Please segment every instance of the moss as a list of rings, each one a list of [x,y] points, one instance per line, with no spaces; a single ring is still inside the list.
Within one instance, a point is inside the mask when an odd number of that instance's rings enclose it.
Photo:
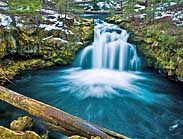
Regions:
[[[49,139],[49,134],[48,130],[40,136],[42,137],[40,138],[45,139]]]
[[[32,129],[30,128],[34,125],[33,124],[32,118],[31,118],[27,116],[23,116],[25,117],[20,117],[16,120],[15,120],[10,123],[10,129],[18,131],[23,131],[27,129]]]
[[[41,139],[41,137],[39,135],[32,131],[20,132],[16,132],[7,128],[6,128],[2,126],[0,126],[0,138],[3,139]]]
[[[5,40],[6,39],[1,38],[3,39],[0,39],[0,58],[3,58],[5,56],[6,52],[6,48],[7,44]]]
[[[51,66],[56,65],[66,65],[70,64],[74,60],[75,54],[81,47],[85,46],[93,40],[93,20],[86,19],[82,19],[78,18],[78,23],[69,25],[69,30],[73,33],[69,34],[66,31],[56,30],[47,31],[43,29],[36,28],[27,26],[28,27],[12,28],[10,29],[0,28],[0,33],[1,31],[0,38],[0,60],[1,65],[0,69],[4,71],[3,74],[0,74],[0,85],[10,79],[26,70],[42,68]],[[53,38],[61,38],[67,41],[67,43],[62,42],[58,39]]]
[[[178,56],[183,58],[183,48],[178,48],[177,50],[177,54]]]
[[[183,38],[182,40],[183,32],[183,28],[181,27],[177,27],[173,25],[168,22],[163,22],[151,24],[145,24],[141,22],[137,27],[136,23],[130,19],[127,20],[129,21],[125,21],[122,17],[118,16],[115,16],[106,20],[110,22],[119,24],[121,27],[126,29],[131,32],[131,35],[129,40],[131,43],[135,43],[137,46],[138,53],[142,56],[145,62],[147,67],[151,67],[156,69],[162,73],[172,78],[177,79],[180,81],[183,81],[183,73],[182,60],[180,60],[183,56],[183,48],[182,50],[183,42]]]

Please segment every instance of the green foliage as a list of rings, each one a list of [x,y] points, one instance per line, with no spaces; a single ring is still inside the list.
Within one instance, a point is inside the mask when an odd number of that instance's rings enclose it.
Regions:
[[[152,25],[154,26],[149,26],[147,29],[147,31],[146,29],[144,33],[145,37],[150,37],[154,39],[158,39],[161,32],[160,33],[160,28],[162,28],[158,25]]]
[[[175,44],[176,37],[172,36],[165,32],[163,33],[161,33],[159,37],[159,40],[164,47],[167,47],[165,46],[170,47],[172,47],[170,46]]]
[[[41,1],[39,0],[9,0],[8,3],[9,8],[8,6],[8,12],[13,13],[29,13],[34,12],[40,8],[41,6]]]
[[[136,3],[137,2],[132,1],[134,0],[128,0],[130,1],[126,2],[123,9],[124,13],[123,12],[122,16],[127,17],[128,16],[129,17],[133,17],[136,12],[135,13],[134,7]]]
[[[178,56],[183,57],[183,48],[179,48],[178,50],[177,48],[177,52]]]

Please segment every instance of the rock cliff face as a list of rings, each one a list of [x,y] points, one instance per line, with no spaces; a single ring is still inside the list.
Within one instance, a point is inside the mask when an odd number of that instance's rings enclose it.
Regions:
[[[70,64],[73,60],[76,52],[82,47],[87,45],[91,40],[93,36],[93,21],[79,18],[75,19],[73,17],[69,17],[63,22],[64,19],[58,14],[51,15],[39,15],[39,18],[35,19],[31,16],[25,17],[15,17],[16,21],[16,26],[1,26],[0,29],[0,75],[1,73],[0,79],[2,84],[7,78],[7,80],[11,79],[15,75],[27,69],[46,67],[56,65],[65,65]]]
[[[119,16],[115,16],[113,17],[108,19],[109,22],[117,23],[118,24],[123,28],[128,29],[131,33],[131,37],[129,41],[136,44],[137,45],[138,53],[142,56],[144,63],[144,67],[147,67],[154,68],[171,79],[183,82],[183,31],[183,27],[181,26],[176,26],[168,17],[153,21],[155,22],[151,24],[145,24],[142,22],[135,19],[124,20]]]

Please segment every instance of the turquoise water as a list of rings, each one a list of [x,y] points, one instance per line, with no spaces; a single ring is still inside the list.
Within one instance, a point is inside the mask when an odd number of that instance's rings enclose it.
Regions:
[[[16,80],[14,85],[8,87],[25,95],[44,102],[89,121],[136,139],[179,139],[183,138],[183,106],[182,91],[183,87],[175,84],[161,77],[157,74],[153,72],[121,72],[113,70],[101,69],[92,69],[72,68],[55,68],[53,69],[36,71],[24,74],[21,78]]]
[[[94,37],[94,41],[91,45],[84,48],[78,55],[74,63],[75,67],[59,68],[55,68],[47,70],[41,70],[27,73],[21,76],[21,78],[16,80],[9,88],[28,96],[44,102],[72,114],[94,123],[125,135],[135,139],[183,139],[183,85],[178,85],[162,77],[158,74],[152,71],[143,71],[137,72],[134,70],[139,70],[140,64],[140,59],[137,54],[135,46],[127,42],[130,34],[126,31],[121,29],[116,25],[110,24],[100,20],[95,20]]]

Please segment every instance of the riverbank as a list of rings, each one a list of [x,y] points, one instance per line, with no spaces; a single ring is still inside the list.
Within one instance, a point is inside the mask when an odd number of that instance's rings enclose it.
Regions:
[[[138,18],[133,18],[125,19],[119,15],[108,18],[107,21],[109,22],[117,24],[121,27],[128,30],[131,34],[130,39],[129,41],[136,45],[137,45],[138,53],[142,58],[144,68],[154,68],[160,73],[172,80],[180,82],[183,82],[183,47],[182,49],[183,43],[183,38],[182,40],[183,32],[183,27],[175,25],[175,24],[170,17],[164,17],[147,24],[144,19]]]
[[[88,19],[84,19],[77,17],[77,18],[70,16],[66,20],[63,26],[63,18],[58,14],[50,14],[48,15],[38,15],[40,19],[38,20],[39,24],[35,24],[32,16],[28,15],[24,17],[20,16],[18,22],[16,26],[9,26],[11,27],[5,26],[0,28],[1,35],[0,36],[1,47],[0,50],[0,85],[4,84],[8,81],[9,82],[17,75],[27,70],[45,68],[53,66],[60,65],[64,66],[70,64],[74,59],[74,57],[78,50],[82,48],[83,46],[87,46],[91,41],[93,37],[93,20]],[[22,20],[24,23],[19,24]],[[11,18],[8,15],[7,18]],[[0,17],[3,18],[3,16]]]
[[[24,15],[14,15],[17,20],[15,25],[11,25],[11,17],[7,15],[0,14],[0,19],[1,24],[0,29],[0,41],[1,45],[0,50],[0,85],[6,86],[8,84],[12,84],[14,79],[19,75],[27,71],[42,69],[57,66],[66,66],[72,63],[74,59],[75,55],[82,47],[86,46],[90,43],[93,38],[93,20],[72,16],[67,16],[65,20],[61,14],[52,13],[54,14],[46,13],[48,14],[44,14],[32,15],[28,14]],[[12,129],[7,125],[4,127],[0,125],[0,138],[5,139],[9,138],[12,139],[16,138],[37,139],[41,138],[44,139],[48,138],[49,136],[45,129],[44,134],[37,132],[38,128],[27,128],[20,130]],[[4,109],[0,109],[4,114],[0,114],[0,117],[9,116],[11,117],[13,113],[12,113],[10,109],[8,111]],[[86,139],[79,136],[67,137],[70,139]],[[23,124],[18,126],[24,126]],[[13,119],[19,115],[15,116]],[[20,120],[21,124],[23,122]]]

